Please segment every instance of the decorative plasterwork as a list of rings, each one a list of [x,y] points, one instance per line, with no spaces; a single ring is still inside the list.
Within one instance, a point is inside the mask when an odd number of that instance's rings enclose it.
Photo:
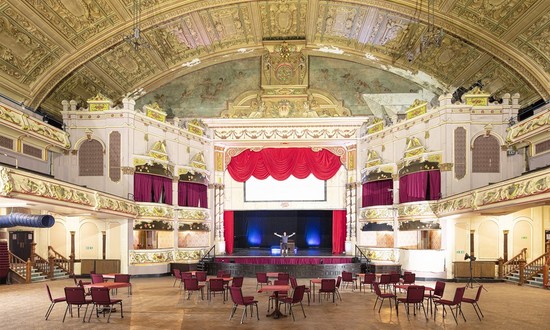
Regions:
[[[192,262],[200,260],[205,253],[204,249],[198,249],[200,250],[194,249],[190,250],[179,249],[174,252],[174,259],[177,261],[183,261]]]
[[[22,112],[0,104],[0,123],[12,129],[18,133],[15,135],[26,135],[36,139],[38,145],[43,145],[46,143],[59,149],[69,150],[70,144],[68,133],[45,123],[27,115]]]
[[[173,231],[174,227],[174,225],[173,221],[153,220],[135,220],[134,223],[133,229],[136,230],[147,230],[168,231]]]
[[[209,220],[210,218],[210,211],[209,209],[187,208],[180,208],[176,210],[176,212],[178,220],[201,221]]]
[[[139,264],[162,263],[167,263],[175,261],[174,258],[174,251],[170,250],[160,251],[161,250],[151,251],[129,250],[129,262],[132,266],[132,264]]]
[[[135,203],[123,198],[105,194],[100,192],[35,174],[25,171],[21,171],[4,167],[0,167],[0,195],[7,197],[11,197],[31,201],[38,201],[92,211],[97,211],[109,214],[133,217],[138,214],[138,209]]]
[[[144,204],[146,203],[137,203],[139,208],[139,212],[138,217],[144,219],[174,219],[174,207],[169,205],[158,204],[150,203]]]
[[[543,134],[547,132],[550,125],[550,110],[547,110],[525,120],[513,126],[508,129],[508,133],[506,138],[506,142],[511,145],[522,142],[538,135]]]
[[[394,209],[390,206],[384,207],[386,206],[377,206],[375,207],[362,208],[360,212],[360,219],[369,222],[393,222],[394,214]]]
[[[393,249],[385,249],[367,248],[359,247],[359,248],[365,256],[371,260],[377,261],[381,261],[396,262],[399,260],[399,252]]]
[[[406,118],[409,119],[425,114],[427,111],[427,102],[425,101],[420,100],[416,99],[409,107],[406,111]]]
[[[437,210],[437,202],[431,201],[424,201],[422,202],[408,203],[397,205],[397,211],[398,219],[401,221],[415,220],[425,218],[434,218],[438,216],[433,212]]]
[[[216,139],[227,141],[236,140],[287,140],[285,141],[294,140],[327,139],[350,139],[355,137],[357,133],[357,128],[338,128],[334,127],[326,128],[318,127],[320,128],[294,127],[289,129],[281,128],[264,129],[260,128],[237,129],[233,128],[221,129],[216,129],[214,135]]]
[[[487,106],[488,104],[488,100],[491,95],[490,94],[486,92],[481,90],[477,85],[474,89],[463,96],[465,101],[466,106],[467,105],[476,106]]]

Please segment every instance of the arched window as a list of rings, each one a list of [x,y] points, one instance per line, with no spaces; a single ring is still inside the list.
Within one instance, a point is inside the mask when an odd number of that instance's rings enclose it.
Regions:
[[[500,146],[498,140],[494,136],[488,135],[484,135],[476,138],[473,143],[472,162],[472,172],[477,173],[499,173],[500,167]]]
[[[79,165],[79,176],[103,176],[103,167],[104,161],[103,148],[100,142],[96,140],[89,140],[82,143],[79,149],[78,155]]]

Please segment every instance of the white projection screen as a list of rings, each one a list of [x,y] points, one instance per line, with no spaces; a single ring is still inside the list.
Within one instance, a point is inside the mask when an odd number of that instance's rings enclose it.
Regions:
[[[326,181],[317,179],[313,174],[304,179],[298,179],[292,176],[283,181],[278,181],[270,177],[264,180],[259,180],[252,177],[244,183],[244,202],[295,201],[326,201]]]

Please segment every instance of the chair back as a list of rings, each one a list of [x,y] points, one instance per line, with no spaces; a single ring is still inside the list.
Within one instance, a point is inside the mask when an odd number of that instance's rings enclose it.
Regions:
[[[92,300],[95,304],[100,305],[109,305],[111,302],[109,290],[109,288],[99,287],[92,287],[91,290],[91,294]]]
[[[297,286],[294,290],[292,299],[292,303],[298,303],[302,301],[303,299],[304,294],[305,290],[305,285],[299,285],[301,286]]]
[[[403,284],[414,284],[415,282],[415,278],[416,274],[412,273],[405,273],[403,276]]]
[[[321,282],[321,286],[320,291],[323,292],[334,292],[336,288],[336,281],[333,279],[322,279]]]
[[[47,290],[48,296],[51,302],[53,303],[53,300],[49,286],[47,284],[45,285]]]
[[[126,283],[130,283],[130,279],[131,275],[127,274],[115,274],[114,277],[114,282]]]
[[[222,274],[222,278],[229,278],[231,277],[231,273],[229,272],[225,272]]]
[[[72,304],[77,305],[86,304],[85,292],[84,288],[80,287],[66,287],[64,288],[65,294],[65,296],[67,304]]]
[[[233,279],[231,285],[231,286],[236,287],[242,287],[244,279],[244,277],[243,276],[239,276],[237,277],[233,277]]]
[[[465,287],[457,287],[455,293],[453,300],[453,305],[456,305],[461,303],[464,295],[465,289]]]
[[[256,274],[257,282],[260,283],[268,283],[268,280],[267,273],[263,272],[257,272]]]
[[[444,294],[445,287],[446,283],[442,281],[436,281],[435,287],[434,290],[433,295],[437,297],[442,297]]]
[[[288,285],[288,280],[274,280],[274,285]]]
[[[342,280],[345,282],[351,282],[353,281],[353,277],[351,272],[343,271],[342,272]]]
[[[379,286],[380,284],[380,283],[375,281],[375,282],[372,283],[374,288],[375,293],[377,296],[381,296],[382,294]]]
[[[375,273],[369,273],[365,274],[363,282],[365,284],[371,284],[376,281],[376,277]]]
[[[195,278],[192,278],[188,279],[184,279],[184,289],[187,290],[197,290],[199,289],[198,280]],[[223,280],[222,281],[223,283]]]
[[[278,273],[278,280],[286,280],[288,284],[289,278],[289,273]]]
[[[478,302],[480,298],[481,292],[483,288],[483,285],[480,285],[478,288],[477,295],[476,293],[475,301]]]
[[[242,289],[239,287],[229,287],[231,297],[234,304],[239,305],[244,305],[244,299],[242,293]]]
[[[296,289],[297,285],[298,287],[297,281],[295,277],[290,277],[291,288],[292,287],[294,289]]]
[[[172,271],[174,276],[175,276],[176,279],[180,279],[181,281],[181,271],[180,269],[174,268]]]
[[[90,276],[91,276],[91,280],[92,284],[101,283],[105,282],[104,281],[103,275],[99,274],[91,273]]]
[[[195,276],[196,277],[198,281],[203,282],[207,280],[207,272],[203,271],[196,271]]]
[[[181,272],[181,279],[183,280],[187,279],[191,279],[193,278],[192,273],[188,272]]]
[[[407,289],[407,294],[406,301],[409,303],[419,303],[423,301],[424,297],[425,286],[410,285]]]
[[[209,285],[210,291],[223,291],[225,290],[223,278],[211,278],[209,281]]]
[[[391,283],[390,282],[390,276],[392,275],[388,274],[382,274],[380,277],[380,281],[379,283],[383,285]]]
[[[340,276],[339,275],[336,281],[335,287],[339,289],[340,288],[341,280],[342,282],[342,277]]]
[[[393,284],[396,284],[400,282],[400,274],[398,273],[390,273],[389,275],[390,279],[389,282]]]

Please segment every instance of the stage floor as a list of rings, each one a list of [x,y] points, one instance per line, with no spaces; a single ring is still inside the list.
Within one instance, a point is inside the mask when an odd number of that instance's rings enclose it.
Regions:
[[[234,249],[234,252],[232,254],[228,254],[225,256],[242,257],[281,257],[280,253],[272,253],[271,249],[265,248],[251,248],[247,249]],[[332,253],[331,249],[297,249],[296,254],[292,253],[289,253],[288,257],[319,257],[321,256],[326,257],[330,257],[334,256]]]

